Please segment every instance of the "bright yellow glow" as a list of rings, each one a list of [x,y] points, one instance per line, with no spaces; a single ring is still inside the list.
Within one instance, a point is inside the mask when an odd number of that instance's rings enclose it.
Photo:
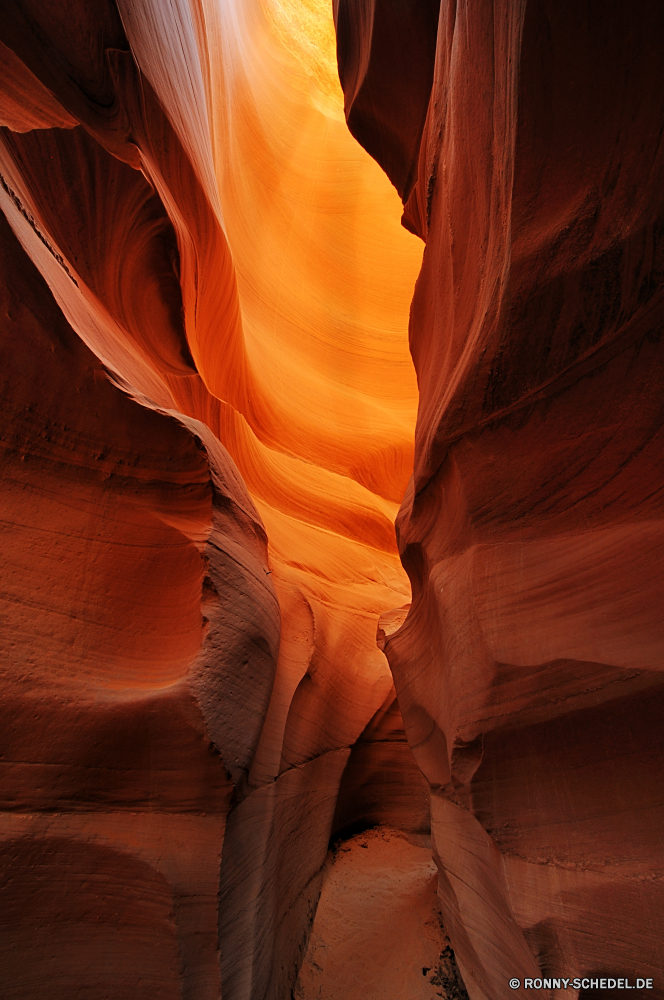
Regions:
[[[367,677],[388,668],[375,646],[376,615],[408,599],[408,584],[397,556],[392,522],[411,472],[418,391],[407,340],[409,308],[423,245],[400,226],[401,203],[385,175],[348,132],[336,69],[336,48],[330,0],[144,0],[138,10],[127,0],[119,0],[133,51],[181,139],[204,195],[187,179],[176,156],[165,146],[157,163],[145,161],[178,231],[187,336],[200,377],[165,377],[177,408],[206,422],[228,448],[265,520],[276,584],[296,590],[308,606],[327,604],[350,663],[363,663]]]
[[[284,47],[291,52],[300,63],[313,85],[313,102],[331,116],[343,121],[343,95],[338,78],[336,55],[336,39],[330,0],[301,0],[294,2],[287,0],[261,0],[261,5],[267,21],[275,35]]]

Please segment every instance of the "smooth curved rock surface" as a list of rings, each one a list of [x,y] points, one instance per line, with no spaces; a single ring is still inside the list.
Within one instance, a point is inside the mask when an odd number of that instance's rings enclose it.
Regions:
[[[432,788],[432,825],[444,916],[471,998],[519,996],[506,985],[510,976],[652,976],[659,996],[664,966],[661,827],[662,571],[662,347],[663,99],[658,83],[664,25],[660,5],[644,2],[629,6],[489,2],[442,3],[427,120],[420,143],[416,185],[404,193],[404,224],[427,241],[411,314],[410,337],[420,391],[413,478],[397,521],[400,549],[413,589],[412,606],[403,624],[395,612],[378,633],[390,661],[409,742]],[[341,78],[362,74],[363,34],[358,28],[353,43],[339,33]],[[373,154],[380,148],[384,109],[354,132]],[[389,176],[396,176],[392,150],[380,160]],[[402,72],[392,89],[413,87],[409,73]],[[411,152],[402,155],[400,172],[410,171]]]
[[[434,71],[440,0],[333,0],[336,28],[339,77],[344,93],[344,109],[350,131],[381,165],[405,202],[416,183],[419,150],[426,119]]]
[[[2,436],[3,630],[7,653],[3,665],[2,819],[4,943],[8,950],[1,975],[6,996],[70,996],[75,983],[84,995],[151,996],[156,988],[193,995],[218,997],[217,906],[221,841],[233,787],[224,756],[234,727],[226,726],[226,745],[215,744],[216,718],[207,709],[205,695],[223,669],[223,657],[214,658],[207,678],[195,677],[198,656],[213,645],[233,653],[233,624],[216,621],[206,628],[201,611],[201,588],[208,573],[234,592],[246,590],[265,657],[254,661],[256,699],[253,716],[239,720],[245,757],[260,731],[260,698],[268,699],[278,650],[278,607],[266,573],[266,536],[226,453],[201,424],[141,405],[117,388],[64,319],[46,285],[2,219],[1,262],[4,332],[2,343]],[[239,548],[243,561],[227,558]]]

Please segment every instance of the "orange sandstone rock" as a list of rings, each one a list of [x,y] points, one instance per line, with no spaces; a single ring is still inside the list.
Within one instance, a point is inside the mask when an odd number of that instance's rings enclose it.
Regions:
[[[3,625],[6,655],[3,664],[2,812],[1,816],[3,940],[2,982],[7,996],[69,996],[74,988],[90,998],[108,990],[119,996],[151,996],[158,983],[170,996],[184,961],[201,997],[219,996],[216,914],[220,850],[232,787],[229,769],[251,753],[260,730],[261,706],[270,695],[278,644],[278,607],[266,571],[265,537],[260,522],[227,456],[202,425],[139,404],[117,388],[67,324],[41,278],[2,219],[2,443]],[[243,648],[230,622],[217,619],[206,628],[201,612],[201,587],[207,574],[221,593],[246,594],[243,626],[252,621],[259,647],[252,656],[253,705],[233,705],[233,693],[210,713],[208,698],[224,674],[227,659],[237,664]],[[233,721],[223,727],[224,746],[217,744],[220,712]]]

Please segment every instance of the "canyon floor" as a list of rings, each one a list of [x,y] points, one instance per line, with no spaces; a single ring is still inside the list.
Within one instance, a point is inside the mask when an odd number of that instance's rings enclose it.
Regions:
[[[437,873],[428,845],[411,841],[400,831],[384,826],[363,832],[337,844],[328,856],[320,900],[307,953],[293,995],[294,1000],[437,1000],[466,1000],[467,996],[442,926],[436,893]]]

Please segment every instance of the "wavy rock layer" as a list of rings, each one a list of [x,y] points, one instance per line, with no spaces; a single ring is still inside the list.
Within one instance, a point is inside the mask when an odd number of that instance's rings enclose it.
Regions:
[[[664,293],[662,95],[659,79],[664,24],[660,5],[644,2],[627,7],[558,3],[442,2],[430,94],[384,49],[389,4],[338,2],[339,56],[350,127],[398,186],[405,202],[404,224],[427,240],[409,331],[420,391],[413,481],[398,518],[400,550],[414,590],[409,616],[388,615],[379,634],[390,661],[409,740],[432,789],[432,823],[444,916],[471,998],[519,996],[506,985],[510,976],[651,976],[662,996],[664,906],[661,777],[664,638],[661,617],[664,472],[662,418]],[[423,51],[431,37],[414,3],[407,22]],[[424,107],[426,117],[411,191],[412,147]],[[377,82],[387,66],[400,77],[383,90]],[[393,122],[398,137],[386,146],[385,121]]]
[[[238,641],[230,623],[215,622],[206,636],[199,601],[204,578],[221,576],[225,588],[247,593],[257,639],[263,644],[263,702],[278,649],[278,608],[267,576],[265,536],[227,456],[202,425],[142,406],[112,386],[98,361],[67,324],[46,285],[2,219],[1,280],[5,334],[2,343],[2,429],[3,626],[7,652],[3,665],[2,812],[1,816],[3,993],[9,997],[100,995],[101,990],[126,998],[179,995],[178,978],[190,995],[218,996],[217,907],[221,842],[233,784],[210,734],[215,721],[205,709],[206,677],[196,684],[191,670],[199,651],[211,642],[233,653]],[[243,560],[229,561],[238,549]]]
[[[379,168],[348,134],[336,72],[331,11],[321,2],[283,4],[256,0],[43,4],[36,0],[11,0],[0,23],[0,204],[7,220],[2,229],[3,587],[5,646],[0,821],[3,996],[150,996],[260,1000],[288,995],[305,947],[329,838],[335,830],[380,820],[420,833],[428,829],[428,793],[405,740],[388,663],[374,644],[377,615],[410,597],[394,540],[393,521],[410,473],[417,387],[403,334],[421,249],[398,225],[398,200]]]

